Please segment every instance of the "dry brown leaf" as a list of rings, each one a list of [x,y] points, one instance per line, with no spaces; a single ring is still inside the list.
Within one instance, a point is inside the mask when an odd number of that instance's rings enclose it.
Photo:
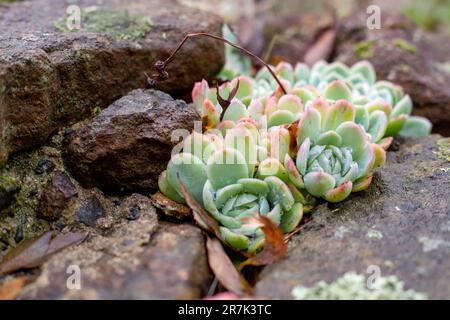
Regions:
[[[225,252],[219,240],[207,237],[207,245],[208,259],[211,269],[218,280],[226,289],[239,296],[251,293],[251,287],[248,283],[239,272],[233,264],[228,256]]]
[[[339,21],[337,15],[336,10],[329,5],[329,10],[333,18],[333,22],[332,25],[321,29],[316,33],[315,39],[306,52],[304,56],[304,61],[308,66],[312,66],[315,63],[321,60],[328,60],[331,56],[334,49],[338,27]]]
[[[210,215],[196,200],[192,197],[182,181],[178,178],[179,184],[184,197],[188,205],[192,210],[194,219],[198,225],[206,231],[214,233],[216,237],[222,240],[222,236],[220,231],[218,222],[213,218]]]
[[[315,63],[321,60],[328,60],[333,50],[336,37],[336,30],[332,29],[328,29],[322,33],[314,43],[308,49],[304,56],[304,61],[308,66],[312,66]]]
[[[277,261],[282,258],[285,254],[287,250],[287,246],[284,240],[284,235],[280,228],[272,222],[270,218],[258,214],[254,217],[248,218],[246,222],[260,226],[264,233],[265,237],[264,249],[260,252],[244,261],[240,264],[239,268],[241,271],[243,267],[250,265],[257,266],[261,266],[273,263]]]
[[[59,235],[52,239],[53,231],[48,231],[39,237],[26,240],[10,251],[3,259],[0,263],[0,274],[5,274],[22,269],[28,269],[38,267],[50,256],[71,245],[78,244],[86,238],[86,235],[78,233],[70,233]]]
[[[23,276],[20,277],[14,278],[6,280],[0,283],[0,300],[11,300],[15,298],[27,282],[29,277]]]

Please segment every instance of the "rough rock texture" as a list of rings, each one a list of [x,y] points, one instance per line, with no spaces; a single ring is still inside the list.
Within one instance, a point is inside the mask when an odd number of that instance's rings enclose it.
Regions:
[[[139,219],[120,226],[113,234],[107,237],[94,237],[77,247],[65,251],[55,256],[42,267],[42,272],[35,282],[26,287],[18,298],[25,299],[191,299],[200,298],[206,290],[211,280],[207,263],[203,237],[199,229],[190,225],[179,225],[162,223],[155,233],[156,215],[153,209],[142,213]],[[66,282],[69,275],[66,272],[67,267],[74,264],[79,266],[81,271],[81,290],[71,290],[66,287]]]
[[[89,123],[72,133],[68,138],[65,156],[65,163],[76,179],[87,186],[96,186],[108,191],[116,191],[145,190],[156,189],[158,176],[165,168],[170,158],[172,147],[179,142],[179,134],[173,142],[172,135],[183,130],[185,134],[193,130],[195,121],[198,117],[193,107],[180,100],[174,100],[168,95],[160,91],[139,89],[120,99],[104,110]]]
[[[104,210],[99,200],[94,196],[89,198],[87,202],[80,208],[76,214],[76,220],[85,224],[89,226],[95,227],[96,223],[98,219],[104,216]]]
[[[157,208],[163,213],[164,218],[169,219],[177,220],[181,221],[192,220],[192,211],[187,205],[181,204],[168,198],[163,194],[159,191],[154,194],[151,197],[152,204]]]
[[[450,136],[450,85],[450,73],[445,71],[440,68],[435,52],[439,52],[441,44],[431,42],[426,35],[422,34],[415,26],[413,22],[403,17],[382,13],[382,28],[370,30],[365,27],[367,18],[365,14],[351,17],[343,21],[338,32],[338,38],[336,42],[336,59],[351,65],[360,59],[366,59],[372,62],[375,67],[378,79],[385,79],[402,86],[405,92],[411,95],[414,103],[414,113],[428,118],[434,123],[434,132],[438,132],[446,136]],[[440,39],[441,43],[446,41]]]
[[[173,0],[140,0],[131,2],[124,0],[76,0],[72,1],[50,0],[35,0],[14,3],[0,7],[0,164],[5,163],[9,154],[41,144],[58,128],[90,116],[97,107],[103,108],[131,90],[146,85],[144,72],[151,73],[151,66],[156,60],[166,58],[186,33],[199,31],[221,34],[221,20],[213,14],[184,7]],[[160,84],[160,89],[178,96],[184,95],[190,91],[194,82],[205,78],[209,79],[217,73],[223,64],[223,43],[199,37],[187,43],[168,68],[170,79]],[[69,5],[80,5],[82,30],[73,32],[63,31],[65,27],[66,10]],[[95,17],[95,12],[99,13],[101,19]],[[99,20],[104,23],[96,26]],[[132,21],[136,17],[140,22]],[[120,30],[123,25],[126,31]]]
[[[76,195],[77,191],[75,187],[66,173],[62,172],[57,172],[48,183],[45,188],[41,197],[39,207],[38,213],[38,217],[50,221],[54,221],[58,219],[61,215],[63,211],[66,207],[70,199]]]
[[[256,286],[256,294],[270,298],[292,298],[290,292],[295,285],[312,286],[318,281],[323,280],[330,283],[346,272],[352,271],[370,276],[374,273],[366,274],[368,266],[378,265],[383,276],[394,274],[405,283],[406,287],[428,294],[429,298],[450,299],[450,283],[446,281],[450,276],[450,167],[448,139],[446,145],[436,134],[425,138],[404,140],[398,152],[388,152],[387,162],[383,170],[377,174],[370,188],[364,192],[352,196],[342,203],[334,205],[321,204],[313,213],[312,220],[305,225],[305,229],[298,235],[293,237],[289,245],[290,249],[285,259],[264,269]]]
[[[0,212],[4,209],[10,206],[11,204],[15,199],[17,192],[19,192],[20,188],[18,184],[18,181],[15,179],[8,178],[1,173],[0,174]]]

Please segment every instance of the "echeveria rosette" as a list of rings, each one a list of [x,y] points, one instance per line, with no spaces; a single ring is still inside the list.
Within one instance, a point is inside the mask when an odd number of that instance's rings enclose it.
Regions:
[[[329,105],[327,101],[317,98],[305,112],[298,125],[297,140],[298,150],[295,161],[286,156],[285,167],[291,180],[295,183],[298,188],[304,188],[315,197],[320,197],[330,202],[339,202],[348,197],[350,193],[363,190],[369,186],[372,179],[372,170],[381,165],[385,160],[385,150],[371,142],[361,126],[354,122],[356,113],[354,106],[345,100],[338,100]]]
[[[267,216],[285,232],[292,231],[299,223],[303,215],[303,197],[301,193],[278,177],[273,175],[261,178],[255,176],[260,161],[270,159],[270,154],[266,148],[258,145],[258,141],[262,141],[256,128],[251,122],[239,121],[235,127],[227,130],[223,137],[220,131],[211,131],[205,134],[193,133],[185,139],[183,146],[183,152],[173,156],[169,163],[166,171],[161,174],[159,181],[160,190],[168,197],[179,202],[185,202],[178,181],[178,177],[185,185],[193,197],[219,222],[222,235],[226,242],[234,249],[252,254],[261,249],[264,244],[264,235],[260,228],[244,223],[243,218],[252,216],[257,213]]]
[[[210,89],[206,81],[196,83],[192,92],[192,97],[198,112],[201,116],[206,128],[217,128],[223,131],[224,130],[235,127],[238,122],[242,119],[247,118],[253,119],[260,129],[285,124],[289,124],[299,120],[303,111],[302,95],[305,91],[294,91],[290,94],[284,95],[277,91],[272,91],[272,93],[260,98],[253,98],[254,84],[253,80],[245,76],[241,76],[219,87],[219,92],[221,96],[227,96],[231,91],[239,83],[239,88],[235,96],[225,111],[217,101],[217,88]],[[311,98],[315,97],[311,94]]]

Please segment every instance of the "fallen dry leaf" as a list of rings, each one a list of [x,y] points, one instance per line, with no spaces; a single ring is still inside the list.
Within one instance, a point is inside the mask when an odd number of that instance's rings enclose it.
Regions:
[[[83,241],[86,237],[86,235],[78,233],[70,233],[59,235],[53,238],[52,239],[53,231],[48,231],[39,237],[30,239],[24,241],[15,248],[9,251],[0,263],[0,274],[5,274],[22,269],[28,269],[40,266],[50,255],[54,254],[71,245],[77,244]]]
[[[207,244],[208,259],[211,269],[218,280],[226,289],[239,296],[251,293],[251,287],[248,283],[239,272],[233,264],[228,256],[225,252],[219,240],[207,237]]]
[[[246,219],[246,223],[252,224],[260,226],[265,235],[265,241],[263,250],[255,255],[250,257],[246,260],[241,263],[239,267],[240,271],[244,267],[250,265],[257,266],[261,266],[273,263],[277,261],[282,258],[285,254],[287,250],[287,246],[285,242],[283,233],[279,227],[272,222],[272,220],[267,217],[258,214],[254,217],[248,218]]]
[[[308,66],[312,66],[315,63],[321,60],[328,60],[333,50],[334,44],[336,37],[336,30],[332,29],[328,29],[321,34],[319,38],[315,41],[307,51],[304,56],[304,61]]]
[[[6,280],[0,283],[0,300],[11,300],[15,298],[19,293],[20,291],[28,281],[28,277],[24,276],[19,277]]]
[[[336,39],[337,32],[338,26],[338,18],[336,12],[333,8],[330,8],[333,18],[333,25],[320,29],[317,33],[314,41],[310,46],[306,52],[303,59],[305,63],[309,66],[311,66],[315,63],[321,60],[327,60],[330,58],[333,51]]]

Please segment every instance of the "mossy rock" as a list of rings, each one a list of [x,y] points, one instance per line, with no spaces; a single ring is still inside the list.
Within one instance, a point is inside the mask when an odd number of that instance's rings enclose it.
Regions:
[[[152,23],[150,17],[136,13],[130,12],[126,10],[112,10],[96,9],[98,10],[86,11],[81,12],[81,30],[89,32],[94,32],[106,34],[117,39],[134,41],[145,36],[146,33],[150,31]],[[70,30],[67,25],[67,18],[63,17],[55,21],[55,27],[64,32],[79,31],[76,29]]]

